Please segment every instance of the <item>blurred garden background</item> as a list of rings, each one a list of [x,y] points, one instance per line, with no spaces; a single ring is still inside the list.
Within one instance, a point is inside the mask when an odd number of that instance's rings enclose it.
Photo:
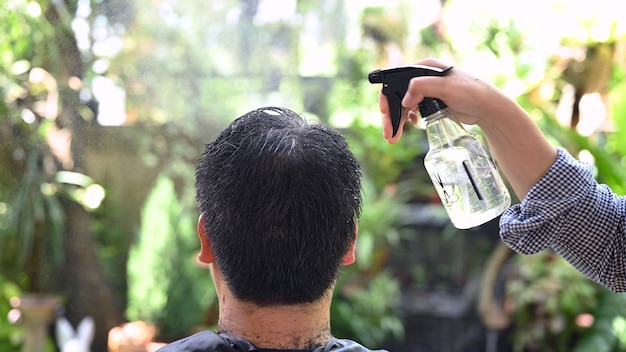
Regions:
[[[457,230],[450,224],[421,163],[427,148],[424,130],[410,125],[400,143],[389,146],[382,138],[377,87],[366,82],[368,71],[408,63],[427,56],[435,56],[495,83],[527,109],[553,143],[596,165],[597,179],[626,195],[626,15],[619,1],[545,0],[344,0],[217,0],[195,1],[156,0],[1,0],[0,19],[0,351],[20,351],[30,336],[22,310],[30,300],[53,298],[45,350],[55,351],[54,318],[64,316],[75,326],[86,316],[95,318],[94,352],[119,350],[120,344],[148,346],[147,341],[167,342],[216,325],[216,302],[208,271],[198,264],[193,172],[202,147],[233,119],[258,106],[282,105],[341,130],[365,169],[364,206],[359,235],[357,264],[346,268],[338,283],[332,310],[334,335],[355,339],[370,347],[402,351],[626,351],[626,295],[612,293],[588,280],[549,250],[530,256],[516,255],[499,242],[497,219],[472,230]],[[121,332],[128,322],[144,322]]]

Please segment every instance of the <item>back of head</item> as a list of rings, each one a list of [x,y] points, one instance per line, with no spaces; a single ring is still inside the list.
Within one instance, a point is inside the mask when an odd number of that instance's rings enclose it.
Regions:
[[[201,212],[205,213],[205,231],[210,239],[218,266],[222,272],[229,288],[237,298],[263,306],[300,304],[317,301],[332,287],[341,267],[343,257],[348,251],[355,238],[356,222],[360,214],[361,202],[361,169],[342,136],[327,126],[308,122],[296,113],[283,108],[268,107],[249,112],[231,123],[214,142],[207,145],[198,166],[196,173],[197,201]]]

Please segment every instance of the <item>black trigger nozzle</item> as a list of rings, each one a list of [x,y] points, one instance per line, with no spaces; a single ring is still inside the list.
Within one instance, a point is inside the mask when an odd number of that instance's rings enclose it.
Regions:
[[[383,79],[381,74],[381,70],[377,70],[373,71],[368,74],[368,79],[371,84],[374,84],[383,83]]]
[[[401,102],[408,88],[409,83],[412,78],[422,76],[443,76],[453,67],[441,68],[419,65],[410,65],[408,66],[374,70],[368,74],[368,81],[373,84],[383,83],[383,88],[382,93],[387,97],[393,130],[393,135],[395,136],[399,128],[403,116],[408,111],[401,106]]]

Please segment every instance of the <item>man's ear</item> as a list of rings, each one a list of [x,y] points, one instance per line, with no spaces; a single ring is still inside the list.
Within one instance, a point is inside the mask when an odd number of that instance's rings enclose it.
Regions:
[[[212,246],[206,233],[204,224],[205,214],[201,213],[199,218],[197,228],[197,233],[200,240],[201,245],[201,249],[197,259],[204,264],[209,264],[215,261],[215,257],[212,248]]]
[[[354,240],[351,245],[349,250],[344,256],[342,262],[343,265],[349,265],[353,264],[356,260],[356,256],[355,252],[356,248],[356,244],[358,235],[358,227],[359,226],[355,225],[355,233]]]

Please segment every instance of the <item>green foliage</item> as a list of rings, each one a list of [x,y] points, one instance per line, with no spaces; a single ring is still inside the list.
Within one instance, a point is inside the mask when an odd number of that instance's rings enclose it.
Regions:
[[[10,304],[11,298],[18,297],[20,296],[21,292],[17,284],[9,281],[0,274],[0,351],[12,352],[16,352],[20,350],[21,342],[23,338],[23,333],[20,327],[11,324],[7,318],[10,312],[13,308]]]
[[[582,329],[576,325],[576,319],[579,315],[592,312],[597,303],[599,286],[581,274],[562,258],[550,251],[544,251],[532,256],[516,256],[516,262],[517,275],[507,284],[507,294],[513,299],[515,306],[515,330],[513,334],[513,343],[514,351],[536,350],[545,351],[569,351],[577,338],[582,333]]]
[[[608,290],[603,290],[598,305],[593,313],[594,319],[593,325],[589,328],[571,351],[574,352],[584,352],[588,351],[601,352],[619,352],[626,351],[626,313],[626,294],[616,294]]]
[[[624,153],[626,150],[626,118],[622,118],[622,116],[626,116],[626,78],[623,83],[618,85],[612,93],[612,100],[613,106],[612,110],[615,117],[615,123],[616,127],[614,133],[612,133],[613,138],[608,141],[608,146],[611,151]]]
[[[168,122],[176,123],[186,134],[193,136],[201,135],[203,131],[228,122],[243,113],[263,105],[281,105],[288,106],[297,111],[302,104],[298,90],[298,70],[296,31],[285,23],[254,24],[252,14],[254,10],[242,11],[236,20],[232,22],[232,15],[239,7],[258,6],[230,0],[221,5],[201,2],[184,2],[172,7],[165,5],[161,8],[146,0],[137,0],[132,3],[141,9],[127,29],[125,48],[113,58],[105,58],[112,64],[106,74],[121,85],[128,95],[127,109],[135,120],[161,124]]]
[[[28,83],[28,71],[35,65],[41,65],[51,27],[48,22],[40,20],[41,10],[38,3],[18,0],[11,2],[0,8],[0,22],[3,28],[0,43],[0,129],[2,165],[0,169],[0,237],[0,260],[3,274],[14,277],[23,268],[27,258],[31,261],[47,261],[50,268],[59,263],[62,254],[61,239],[61,228],[64,220],[56,196],[52,172],[46,172],[47,151],[44,145],[44,140],[50,124],[45,122],[28,124],[21,118],[28,107],[23,105],[33,100],[43,90],[37,85]],[[45,235],[48,241],[40,241],[40,237]],[[45,226],[46,234],[41,232]]]
[[[85,204],[87,187],[92,186],[90,192],[99,187],[92,182],[77,184],[77,180],[82,181],[90,179],[83,174],[59,172],[63,167],[52,149],[60,147],[51,141],[59,129],[55,120],[59,111],[63,109],[63,102],[59,92],[62,88],[56,75],[60,71],[59,54],[55,33],[65,31],[64,23],[55,28],[44,15],[46,2],[15,0],[0,8],[0,22],[3,28],[0,44],[0,150],[0,262],[5,276],[16,277],[25,270],[30,281],[21,283],[24,289],[35,291],[50,289],[48,283],[61,264],[63,257],[63,232],[66,220],[61,203],[62,197],[81,203],[88,208],[89,204]],[[59,7],[60,15],[68,20],[67,9]]]
[[[411,127],[407,127],[407,131],[402,140],[397,145],[390,145],[382,141],[382,134],[380,126],[369,124],[361,120],[355,120],[348,130],[348,140],[352,150],[359,160],[368,176],[372,179],[375,188],[380,191],[390,184],[395,184],[402,178],[406,178],[408,173],[418,171],[424,166],[419,163],[418,156],[425,154],[425,139],[423,134]],[[414,190],[420,190],[417,185]]]
[[[369,179],[365,177],[363,187],[363,207],[361,217],[359,223],[359,232],[356,251],[357,259],[357,265],[359,269],[372,271],[381,270],[385,264],[384,260],[381,263],[381,256],[386,256],[389,248],[399,243],[399,234],[395,226],[404,208],[399,199],[390,194],[380,193]]]
[[[51,48],[50,35],[54,31],[48,22],[41,20],[42,10],[39,3],[35,1],[17,0],[5,3],[0,9],[0,23],[2,27],[2,40],[0,40],[0,86],[5,86],[8,82],[13,81],[15,75],[23,74],[31,67],[41,65],[44,58],[43,52]]]
[[[30,276],[25,288],[34,291],[42,290],[47,284],[46,282],[61,265],[64,255],[64,227],[67,221],[61,202],[63,198],[83,205],[88,211],[98,207],[104,192],[93,180],[84,174],[59,170],[55,164],[45,140],[47,134],[53,123],[47,120],[28,124],[23,121],[12,121],[8,126],[21,130],[21,139],[16,139],[12,146],[15,155],[20,155],[9,167],[12,173],[0,183],[0,204],[6,209],[0,212],[0,254],[3,272],[14,277],[25,270]]]
[[[21,143],[14,145],[15,150],[21,152],[22,159],[14,164],[15,179],[6,179],[0,186],[0,204],[6,205],[6,210],[0,214],[2,221],[0,228],[0,254],[3,270],[8,275],[24,270],[24,266],[34,263],[48,263],[37,272],[38,277],[31,277],[30,288],[36,290],[42,289],[40,279],[51,273],[60,263],[63,255],[62,232],[65,221],[65,217],[59,202],[59,185],[54,178],[54,173],[47,172],[44,163],[47,157],[42,140],[46,123],[39,126],[23,126],[25,133],[29,133]]]
[[[161,330],[162,339],[170,340],[188,335],[194,326],[202,323],[203,313],[215,299],[209,272],[201,269],[195,258],[199,249],[195,228],[197,213],[182,203],[176,193],[174,182],[164,173],[158,179],[146,203],[142,213],[142,225],[137,244],[131,250],[128,265],[128,282],[129,286],[127,315],[130,320],[145,320],[157,323]]]
[[[336,295],[331,310],[333,334],[340,337],[352,337],[368,346],[380,346],[385,340],[390,338],[399,339],[403,337],[404,329],[397,305],[400,294],[400,288],[396,278],[384,271],[378,273],[366,282],[359,282],[355,280],[346,283]]]
[[[5,191],[6,201],[10,206],[6,214],[6,221],[0,233],[0,250],[4,258],[11,257],[17,260],[13,263],[19,267],[23,265],[27,256],[31,254],[40,230],[35,227],[48,223],[49,234],[47,233],[49,239],[43,243],[50,245],[51,255],[52,262],[58,264],[62,248],[61,241],[61,229],[64,221],[64,217],[56,196],[56,189],[50,176],[45,174],[41,168],[42,161],[44,154],[40,152],[38,143],[36,141],[28,145],[24,145],[26,157],[24,174],[15,187]]]

